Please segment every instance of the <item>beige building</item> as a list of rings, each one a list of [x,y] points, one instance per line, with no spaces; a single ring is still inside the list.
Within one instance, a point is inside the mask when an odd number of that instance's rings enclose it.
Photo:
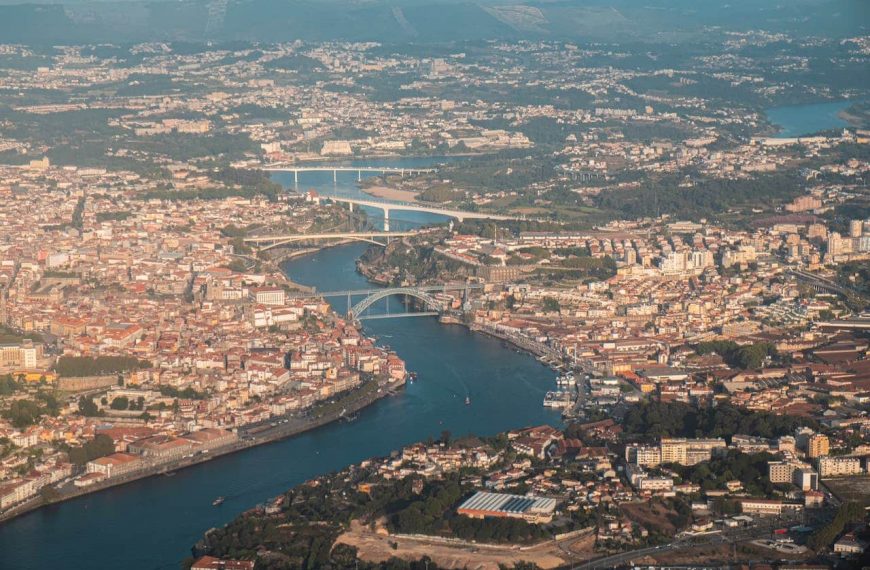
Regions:
[[[832,477],[854,475],[863,473],[860,459],[855,457],[820,457],[818,460],[818,466],[819,476],[823,478]]]
[[[727,447],[725,442],[722,438],[704,439],[664,438],[661,441],[661,463],[675,463],[683,465],[694,465],[701,462],[710,460],[713,453],[717,450],[723,450]]]
[[[140,467],[142,463],[140,458],[131,454],[121,453],[116,453],[87,462],[87,473],[100,473],[108,477],[118,476]]]
[[[764,516],[776,516],[788,513],[800,513],[803,509],[803,505],[799,503],[787,503],[779,500],[763,499],[740,499],[741,512],[748,514],[752,514]]]
[[[626,461],[632,464],[642,467],[653,467],[661,464],[661,448],[653,446],[646,446],[632,445],[626,447]]]
[[[30,369],[36,368],[39,360],[43,355],[43,349],[41,345],[35,345],[31,340],[27,340],[21,343],[5,344],[0,344],[0,368],[11,367]]]
[[[252,290],[252,295],[256,303],[266,305],[285,305],[286,295],[283,289],[276,287],[261,287]]]

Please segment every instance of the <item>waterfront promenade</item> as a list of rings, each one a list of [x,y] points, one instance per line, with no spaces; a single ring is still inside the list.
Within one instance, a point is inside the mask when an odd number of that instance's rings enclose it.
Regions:
[[[330,404],[329,409],[319,414],[315,408],[313,415],[288,414],[284,416],[276,416],[266,421],[244,426],[238,429],[239,438],[231,443],[192,455],[169,461],[150,463],[140,469],[115,477],[111,477],[87,487],[75,487],[70,480],[58,488],[58,495],[48,498],[37,496],[0,514],[0,524],[16,517],[44,506],[58,503],[133,482],[145,478],[167,474],[212,460],[218,457],[297,435],[349,417],[382,398],[392,395],[403,385],[402,381],[381,383],[377,389],[364,386],[349,392]]]

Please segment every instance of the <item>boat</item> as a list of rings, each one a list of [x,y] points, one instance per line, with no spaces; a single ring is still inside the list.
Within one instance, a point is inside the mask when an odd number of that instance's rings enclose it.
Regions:
[[[221,505],[225,502],[225,497],[221,496],[219,496],[213,501],[212,505],[216,507]]]
[[[410,372],[408,375],[409,382],[413,382],[417,380],[417,376],[418,377],[416,372]]]
[[[576,386],[576,379],[572,373],[568,373],[557,378],[557,385],[561,387],[569,387]]]
[[[175,476],[176,473],[173,471],[167,471],[169,472],[164,472],[163,475],[167,477],[171,477]]]
[[[468,405],[472,404],[469,396],[466,396],[465,400],[465,404]]]
[[[557,390],[555,391],[547,391],[543,404],[545,407],[560,408],[566,408],[572,406],[572,398],[570,393],[566,391]]]

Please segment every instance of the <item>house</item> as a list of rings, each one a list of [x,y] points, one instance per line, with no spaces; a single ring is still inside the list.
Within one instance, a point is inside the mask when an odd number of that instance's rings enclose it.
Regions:
[[[857,538],[854,532],[849,532],[844,535],[834,543],[833,549],[835,553],[846,555],[860,555],[867,549],[868,543]]]

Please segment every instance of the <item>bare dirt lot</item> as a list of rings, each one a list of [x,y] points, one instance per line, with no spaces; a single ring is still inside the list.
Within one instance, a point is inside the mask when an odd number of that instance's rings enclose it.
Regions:
[[[590,535],[556,542],[552,541],[523,550],[516,547],[497,547],[466,543],[446,543],[437,539],[398,537],[378,533],[354,520],[349,530],[337,538],[336,544],[343,543],[356,547],[361,560],[373,562],[382,562],[394,556],[411,561],[427,556],[441,567],[461,569],[498,570],[500,564],[512,565],[521,561],[533,563],[543,569],[555,568],[573,561],[588,559],[593,556],[594,536]]]
[[[628,518],[640,524],[648,529],[657,529],[660,533],[672,536],[676,533],[676,528],[669,518],[677,513],[672,510],[659,503],[641,503],[629,504],[627,503],[620,506]]]
[[[841,501],[854,501],[866,506],[870,506],[870,477],[864,476],[858,476],[856,477],[847,477],[831,479],[825,479],[824,483]]]

